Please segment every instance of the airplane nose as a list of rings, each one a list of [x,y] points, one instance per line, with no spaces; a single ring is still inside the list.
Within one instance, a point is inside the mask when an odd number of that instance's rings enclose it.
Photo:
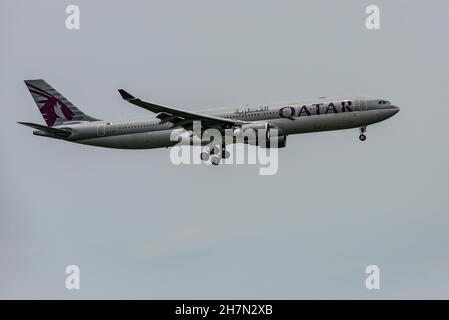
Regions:
[[[400,110],[401,109],[397,106],[393,105],[390,107],[392,108],[394,113],[393,114],[393,115],[399,112]]]
[[[382,121],[391,117],[398,113],[400,110],[400,108],[394,105],[388,105],[378,110],[377,115],[377,117],[378,121]]]

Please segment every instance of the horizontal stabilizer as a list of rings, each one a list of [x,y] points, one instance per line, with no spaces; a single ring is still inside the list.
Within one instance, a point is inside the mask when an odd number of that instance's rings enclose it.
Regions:
[[[53,134],[57,135],[57,136],[65,138],[71,135],[71,131],[69,128],[65,129],[61,129],[55,128],[33,123],[25,122],[17,122],[20,124],[39,130]]]

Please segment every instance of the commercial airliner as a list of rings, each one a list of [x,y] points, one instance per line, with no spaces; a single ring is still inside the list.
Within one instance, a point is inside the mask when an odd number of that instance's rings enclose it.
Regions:
[[[234,132],[231,140],[223,139],[220,145],[201,140],[204,150],[201,154],[201,159],[205,161],[211,156],[211,164],[219,164],[221,158],[229,158],[229,153],[226,149],[226,144],[237,142],[234,137],[249,129],[262,133],[268,143],[263,144],[257,139],[244,141],[247,143],[267,147],[273,146],[280,148],[285,147],[288,135],[313,132],[355,128],[360,128],[359,140],[366,141],[366,126],[388,119],[399,112],[399,108],[386,100],[360,97],[328,98],[324,97],[308,101],[239,107],[230,109],[199,112],[192,112],[147,102],[133,96],[122,89],[118,90],[122,98],[130,103],[152,112],[155,116],[132,119],[102,120],[86,115],[45,81],[40,79],[37,80],[24,80],[47,125],[24,122],[18,122],[34,129],[33,134],[88,145],[112,148],[129,149],[148,149],[175,146],[179,141],[171,139],[173,130],[182,130],[192,138],[194,131],[194,123],[200,123],[202,133],[211,129]],[[277,135],[269,134],[276,129]]]

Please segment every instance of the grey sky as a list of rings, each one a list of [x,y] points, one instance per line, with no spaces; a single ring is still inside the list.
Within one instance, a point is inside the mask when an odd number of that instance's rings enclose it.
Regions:
[[[2,123],[0,129],[0,298],[422,298],[449,298],[449,182],[447,130],[449,91],[449,1],[129,1],[124,3],[105,1],[0,1]],[[18,125],[16,121],[44,122],[22,80],[42,77],[87,114],[104,119],[148,114],[122,100],[115,89],[122,87],[148,100],[189,110],[356,94],[386,98],[402,108],[393,119],[368,127],[368,142],[360,143],[357,130],[290,136],[287,148],[280,150],[279,171],[276,176],[259,176],[257,166],[173,166],[167,149],[134,151],[104,149],[61,142],[34,136],[29,128]],[[374,3],[381,7],[381,31],[368,31],[365,27],[365,6]],[[381,268],[381,291],[366,291],[364,268],[371,263]],[[71,263],[81,268],[81,290],[66,291],[64,269]],[[65,27],[65,7],[70,4],[80,5],[81,30],[69,32]]]

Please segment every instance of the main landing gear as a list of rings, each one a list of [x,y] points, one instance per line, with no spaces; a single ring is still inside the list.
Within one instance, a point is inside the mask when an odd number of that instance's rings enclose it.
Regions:
[[[362,126],[360,129],[360,133],[359,138],[361,141],[365,141],[367,137],[366,136],[364,133],[367,131],[366,128],[366,126]]]
[[[221,161],[221,159],[228,159],[230,156],[230,152],[225,149],[225,145],[223,145],[221,149],[218,146],[214,145],[209,145],[204,148],[203,152],[201,152],[200,157],[202,161],[206,161],[211,160],[211,164],[215,165],[219,165]]]

